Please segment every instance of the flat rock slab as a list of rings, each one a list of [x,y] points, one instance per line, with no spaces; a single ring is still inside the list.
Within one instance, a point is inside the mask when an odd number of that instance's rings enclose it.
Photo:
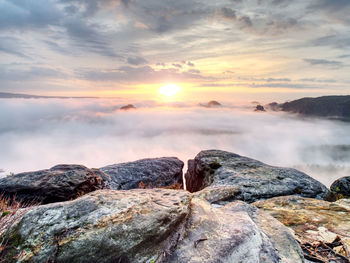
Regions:
[[[101,177],[92,170],[80,165],[58,165],[49,169],[32,172],[27,172],[18,174],[0,179],[0,193],[3,193],[5,196],[14,197],[19,201],[23,202],[50,203],[71,200],[85,194],[106,187]]]
[[[233,186],[238,188],[241,192],[238,196],[235,192],[231,199],[234,200],[242,200],[248,202],[253,202],[258,200],[271,198],[276,196],[295,195],[316,198],[324,198],[329,192],[326,186],[306,174],[294,169],[270,166],[259,161],[228,152],[216,150],[201,151],[193,160],[188,160],[188,170],[185,176],[186,180],[186,189],[192,192],[199,191],[207,187],[214,188]]]
[[[300,197],[296,196],[286,196],[284,197],[276,197],[268,200],[256,202],[252,204],[263,210],[287,226],[293,229],[298,240],[302,243],[312,243],[319,242],[332,243],[338,235],[347,247],[348,251],[350,251],[350,207],[348,202],[331,203],[326,201]]]
[[[182,171],[184,164],[182,161],[174,157],[165,157],[161,158],[144,159],[132,162],[111,165],[100,168],[105,174],[109,175],[110,179],[105,181],[109,188],[115,190],[123,190],[134,189],[139,187],[140,182],[151,187],[163,187],[172,185],[176,183],[183,185],[182,177],[183,173]]]
[[[194,197],[192,200],[191,213],[190,217],[186,225],[186,231],[183,239],[179,242],[173,255],[167,262],[191,263],[232,262],[243,262],[247,263],[266,262],[286,262],[293,263],[304,262],[304,260],[300,246],[295,240],[291,231],[274,218],[250,205],[240,201],[233,202],[222,207],[215,207],[208,202],[201,198]]]
[[[163,262],[165,257],[172,252],[181,234],[182,227],[189,212],[190,202],[189,192],[181,190],[150,189],[144,190],[138,189],[126,191],[99,190],[72,201],[40,206],[25,214],[20,223],[9,232],[9,240],[6,250],[7,262],[15,262],[13,256],[20,255],[18,262],[73,262],[77,263],[84,262],[105,262],[110,263],[121,262],[125,263],[150,262]]]

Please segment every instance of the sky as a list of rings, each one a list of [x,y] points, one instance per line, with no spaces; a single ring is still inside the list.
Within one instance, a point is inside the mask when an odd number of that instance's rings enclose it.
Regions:
[[[176,99],[180,101],[221,99],[240,100],[282,101],[307,96],[316,96],[330,94],[349,94],[350,73],[350,0],[222,0],[211,1],[197,0],[6,0],[0,0],[0,91],[41,95],[88,96],[118,97],[140,99],[159,99],[157,92],[160,86],[170,83],[180,86],[181,90]]]

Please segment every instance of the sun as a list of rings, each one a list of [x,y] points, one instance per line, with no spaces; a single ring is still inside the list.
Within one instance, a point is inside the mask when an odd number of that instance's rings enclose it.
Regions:
[[[164,85],[158,90],[160,94],[164,95],[165,96],[170,97],[175,96],[179,91],[180,93],[181,88],[178,86],[174,84],[167,84],[165,85]]]

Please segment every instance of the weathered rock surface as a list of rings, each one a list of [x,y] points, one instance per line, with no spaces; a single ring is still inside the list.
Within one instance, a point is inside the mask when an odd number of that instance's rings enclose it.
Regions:
[[[0,193],[10,197],[16,196],[16,199],[25,202],[29,202],[48,203],[71,200],[85,194],[98,189],[102,189],[105,185],[101,177],[92,170],[80,165],[58,165],[49,169],[32,172],[27,172],[18,174],[0,179]]]
[[[331,185],[330,189],[338,195],[338,196],[341,195],[344,197],[346,197],[350,198],[350,176],[346,177],[343,177],[337,180]]]
[[[182,225],[185,221],[189,212],[190,200],[189,193],[182,190],[149,189],[145,190],[138,189],[126,191],[99,190],[72,201],[40,206],[25,214],[22,220],[10,233],[10,238],[6,250],[7,262],[14,262],[13,255],[20,255],[18,262],[73,262],[77,263],[84,262],[134,262],[164,262],[167,255],[171,253],[183,229]]]
[[[153,187],[159,187],[168,186],[177,183],[182,184],[182,171],[184,164],[182,161],[174,157],[165,157],[161,158],[144,159],[132,162],[110,165],[99,169],[109,176],[110,176],[110,180],[104,180],[110,189],[119,190],[125,190],[137,188],[142,181],[145,184],[152,184]]]
[[[192,199],[191,214],[186,225],[186,233],[183,238],[178,244],[174,253],[168,262],[195,263],[218,262],[243,262],[247,263],[266,262],[289,262],[291,263],[304,262],[301,249],[299,245],[294,239],[291,231],[269,215],[241,201],[230,203],[222,207],[214,207],[209,203],[203,199],[195,197]]]
[[[265,199],[277,196],[294,195],[300,195],[305,197],[320,198],[324,198],[329,191],[324,185],[302,172],[289,168],[285,168],[270,166],[259,161],[228,152],[216,150],[201,151],[193,160],[188,160],[188,170],[185,176],[186,180],[186,189],[193,193],[207,187],[214,188],[232,186],[236,187],[240,190],[241,194],[234,193],[232,197],[227,196],[226,201],[241,200],[248,202],[253,202],[260,199]]]
[[[265,201],[261,200],[252,204],[263,210],[287,226],[294,230],[296,238],[302,243],[313,243],[318,242],[329,243],[333,242],[338,235],[347,247],[347,250],[350,251],[350,208],[341,203],[333,203],[321,200],[306,198],[295,196],[285,196],[283,197],[276,197]]]

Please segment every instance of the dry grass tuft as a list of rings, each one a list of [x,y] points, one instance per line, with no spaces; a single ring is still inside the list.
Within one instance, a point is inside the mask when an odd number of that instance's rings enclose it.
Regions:
[[[2,262],[3,254],[5,249],[8,242],[8,236],[7,234],[13,226],[17,224],[28,210],[32,207],[36,205],[35,203],[23,203],[16,200],[16,197],[10,198],[3,196],[5,195],[0,195],[0,262]]]
[[[141,181],[138,186],[139,189],[151,189],[156,188],[169,189],[178,190],[182,190],[184,189],[182,184],[178,183],[177,182],[171,185],[162,187],[157,186],[153,186],[152,183],[148,183],[146,184]]]

